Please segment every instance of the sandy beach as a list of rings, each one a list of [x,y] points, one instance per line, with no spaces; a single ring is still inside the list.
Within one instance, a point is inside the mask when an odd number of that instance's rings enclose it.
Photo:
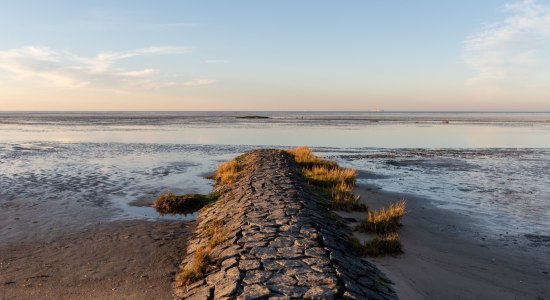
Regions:
[[[193,230],[194,222],[130,220],[128,221],[116,221],[89,226],[82,229],[62,233],[53,239],[39,239],[33,242],[12,240],[0,246],[0,299],[170,299],[172,291],[171,285],[181,259],[182,253],[185,249],[189,233]]]
[[[477,225],[480,220],[474,220],[468,216],[437,208],[426,199],[409,195],[387,192],[372,186],[361,185],[355,190],[373,209],[402,198],[407,198],[407,214],[403,220],[403,227],[398,231],[404,248],[404,253],[395,257],[367,258],[374,263],[395,283],[395,288],[401,299],[548,299],[550,295],[549,275],[550,265],[547,259],[550,249],[550,244],[521,244],[512,237],[508,238],[509,242],[504,246],[503,241],[507,238],[500,235],[491,236],[481,233]]]

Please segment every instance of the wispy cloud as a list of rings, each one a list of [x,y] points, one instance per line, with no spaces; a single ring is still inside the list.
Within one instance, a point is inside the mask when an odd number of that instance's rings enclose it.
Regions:
[[[183,83],[185,87],[186,86],[200,86],[209,85],[213,84],[217,82],[217,80],[209,79],[197,79],[195,80],[187,81]]]
[[[101,52],[91,57],[82,56],[66,51],[56,51],[47,47],[30,46],[10,50],[0,51],[0,69],[13,74],[17,80],[40,80],[53,85],[61,87],[75,88],[85,86],[103,87],[107,85],[118,88],[125,85],[132,85],[133,81],[145,88],[152,86],[157,87],[167,85],[162,82],[155,82],[155,76],[160,72],[156,69],[148,68],[140,70],[129,70],[116,66],[117,62],[128,58],[147,55],[157,55],[178,54],[186,52],[189,48],[183,47],[149,47],[127,51],[111,52]]]
[[[462,59],[465,64],[477,72],[476,76],[469,79],[467,83],[473,85],[501,84],[520,77],[524,77],[535,70],[543,45],[550,40],[550,6],[538,4],[535,0],[524,0],[505,5],[504,9],[510,14],[503,20],[488,24],[478,31],[466,37],[463,42]]]
[[[158,70],[152,69],[142,69],[144,70],[130,71],[123,71],[116,73],[114,73],[114,75],[123,77],[138,78],[149,77],[154,75],[158,73]]]

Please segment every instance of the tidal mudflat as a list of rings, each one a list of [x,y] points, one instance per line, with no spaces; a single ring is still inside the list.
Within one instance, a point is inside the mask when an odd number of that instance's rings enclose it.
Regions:
[[[389,275],[396,274],[396,292],[406,293],[414,288],[419,294],[434,297],[435,291],[418,291],[424,288],[398,279],[412,277],[398,266],[428,266],[430,262],[417,259],[428,252],[413,234],[424,235],[427,240],[445,238],[446,242],[439,245],[450,245],[437,253],[438,266],[446,266],[438,278],[479,277],[479,281],[499,273],[503,279],[491,285],[502,288],[497,295],[521,295],[530,286],[533,292],[526,295],[548,297],[549,292],[536,283],[550,279],[544,258],[550,255],[550,233],[547,230],[550,211],[550,139],[547,116],[493,116],[490,122],[484,122],[481,116],[410,116],[377,114],[350,118],[342,115],[269,114],[269,119],[236,119],[239,113],[201,116],[200,112],[191,115],[122,114],[81,115],[68,114],[2,116],[0,124],[0,250],[2,259],[0,269],[2,290],[19,292],[28,289],[30,292],[51,289],[50,298],[59,298],[55,288],[68,268],[81,275],[82,285],[93,272],[75,259],[77,254],[90,245],[84,242],[88,237],[114,249],[156,244],[159,249],[167,247],[174,250],[184,242],[190,223],[180,223],[194,219],[195,215],[160,216],[149,205],[160,192],[186,193],[210,193],[213,183],[204,178],[218,163],[248,150],[267,147],[283,148],[302,144],[317,146],[314,149],[319,154],[336,160],[343,165],[359,169],[358,183],[369,187],[363,198],[371,206],[378,196],[371,194],[376,191],[403,194],[409,199],[410,213],[403,219],[405,225],[401,236],[405,254],[392,261],[392,258],[376,259]],[[505,252],[517,258],[503,272],[493,265],[471,263],[464,270],[453,265],[457,254],[467,258],[471,253],[485,253],[496,261],[509,261]],[[118,260],[115,256],[108,258],[101,251],[91,251],[82,261]],[[170,240],[160,248],[161,240],[155,240],[178,230],[184,240]],[[164,286],[169,286],[177,266],[166,264]],[[98,271],[95,278],[99,287],[103,281],[116,275]],[[463,286],[447,281],[448,287],[439,291],[455,293]],[[63,256],[74,255],[75,260],[62,268]],[[453,217],[430,217],[445,212],[462,218],[457,223]],[[470,136],[466,133],[474,127],[476,133]],[[443,123],[440,118],[450,119],[450,124]],[[118,261],[121,270],[128,266]],[[138,278],[144,282],[153,276]],[[124,237],[141,237],[127,240]]]

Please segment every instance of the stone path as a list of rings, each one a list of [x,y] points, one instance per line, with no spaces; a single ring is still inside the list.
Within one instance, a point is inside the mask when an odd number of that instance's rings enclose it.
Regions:
[[[175,299],[289,299],[293,298],[322,299],[397,299],[389,280],[371,264],[353,255],[347,241],[349,229],[338,225],[325,206],[321,204],[318,196],[308,191],[304,182],[298,174],[297,168],[288,154],[279,150],[254,150],[246,156],[244,169],[238,181],[213,205],[202,211],[199,218],[195,236],[190,242],[186,258],[182,261],[182,266],[192,263],[194,250],[208,244],[208,225],[215,220],[223,220],[226,240],[221,244],[213,248],[211,257],[217,261],[217,267],[200,280],[188,286],[176,287],[174,295]]]

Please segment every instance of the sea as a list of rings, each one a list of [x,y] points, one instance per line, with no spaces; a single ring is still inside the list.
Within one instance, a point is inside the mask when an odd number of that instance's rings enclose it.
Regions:
[[[92,224],[96,219],[193,219],[197,214],[178,216],[160,215],[147,205],[160,193],[209,193],[213,183],[205,177],[214,171],[217,164],[246,151],[258,148],[289,148],[302,145],[310,146],[319,155],[324,156],[369,175],[358,178],[358,183],[371,185],[387,191],[419,196],[442,209],[461,213],[483,220],[484,231],[505,232],[525,237],[550,238],[550,112],[353,112],[254,112],[0,112],[0,208],[3,212],[2,218],[26,218],[25,211],[35,208],[45,216],[52,216],[46,226],[52,230],[60,226]],[[31,224],[13,234],[44,225],[27,221]],[[2,234],[9,236],[11,231],[2,227]],[[94,210],[93,214],[83,214],[84,210]]]

